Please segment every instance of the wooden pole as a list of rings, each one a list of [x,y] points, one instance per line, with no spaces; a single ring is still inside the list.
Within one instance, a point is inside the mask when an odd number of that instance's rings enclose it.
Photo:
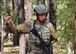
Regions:
[[[74,36],[74,54],[76,54],[76,0],[74,0],[74,6],[75,10],[74,15],[74,31],[75,29]]]
[[[1,32],[1,54],[3,54],[3,38],[4,34],[3,29],[3,16],[2,14],[1,21],[2,26],[0,27],[2,27]]]
[[[25,34],[21,34],[20,37],[20,41],[19,39],[20,45],[20,49],[19,54],[25,54],[26,53],[25,50],[25,43],[26,45],[25,40],[25,36],[24,38]]]

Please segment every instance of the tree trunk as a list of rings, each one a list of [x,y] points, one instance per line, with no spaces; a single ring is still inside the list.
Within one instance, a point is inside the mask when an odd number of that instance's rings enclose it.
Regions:
[[[49,0],[49,20],[54,26],[56,29],[56,15],[55,14],[56,12],[54,4],[52,0]]]
[[[25,20],[24,11],[25,13],[24,8],[24,0],[18,0],[18,11],[20,20],[19,23],[23,23]],[[22,34],[20,36],[20,43],[19,41],[20,45],[19,43],[20,47],[19,54],[25,54],[25,37],[24,36],[26,35]]]
[[[14,0],[12,0],[12,8],[13,12],[14,10],[15,6],[14,8],[15,4],[14,6]]]
[[[74,54],[76,54],[76,0],[74,0],[75,10],[74,22],[75,31],[74,38]]]
[[[0,47],[1,49],[1,54],[3,54],[3,47],[4,49],[3,42],[4,33],[3,28],[3,15],[1,15],[1,28],[0,26],[1,30],[1,35],[0,40],[1,38],[0,42],[1,40],[0,44],[1,43]],[[2,14],[2,13],[1,12],[1,14]]]
[[[76,34],[75,32],[74,39],[74,54],[76,54]],[[76,14],[75,12],[75,17],[74,22],[75,30],[76,32]]]
[[[20,20],[21,23],[25,21],[25,15],[24,4],[24,0],[18,0],[18,8],[19,18],[21,18],[21,22]]]
[[[2,3],[1,3],[1,0],[0,0],[0,20],[1,20],[1,10],[2,10],[2,6],[1,5]],[[1,54],[1,31],[0,31],[0,54]],[[0,21],[0,22],[2,22]],[[1,23],[0,23],[1,24]],[[1,29],[0,29],[1,30]]]
[[[26,0],[26,14],[25,15],[26,21],[29,21],[32,17],[33,7],[32,0]],[[26,35],[26,42],[28,38],[28,34],[24,34]]]
[[[4,0],[2,0],[1,3],[1,9],[2,7],[1,15],[1,54],[3,54],[3,47],[4,49],[3,43],[3,39],[4,35],[3,26],[4,22],[3,24],[4,12],[4,7],[6,5],[6,1]],[[2,6],[2,5],[3,5],[3,6]]]
[[[25,13],[26,20],[30,20],[32,17],[33,7],[32,0],[26,0],[26,15]]]
[[[0,53],[1,53],[1,31],[0,31]],[[1,16],[0,17],[1,18]],[[0,22],[2,22],[0,21]],[[1,19],[0,20],[1,20]],[[1,23],[0,23],[1,24]],[[0,29],[1,30],[1,29]]]
[[[8,2],[8,0],[3,0],[3,4],[6,5]]]
[[[26,42],[25,41],[25,37],[24,36],[26,35],[22,34],[20,36],[20,42],[19,40],[20,44],[20,47],[19,54],[25,54],[26,53],[25,50],[25,46]]]
[[[18,23],[18,15],[19,17],[18,8],[18,0],[12,0],[12,14],[14,17],[14,24],[17,25]]]
[[[74,54],[76,54],[76,34],[75,32],[74,38]],[[74,22],[75,30],[76,32],[76,19],[74,19]],[[76,17],[76,16],[75,15],[75,17]]]
[[[15,13],[18,17],[18,0],[12,0],[12,9],[14,15]]]
[[[2,5],[1,0],[0,1],[0,20],[1,18],[1,14],[2,6],[1,3]]]

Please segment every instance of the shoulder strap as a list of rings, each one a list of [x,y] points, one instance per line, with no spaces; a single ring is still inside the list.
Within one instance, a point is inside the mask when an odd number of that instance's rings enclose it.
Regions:
[[[36,20],[34,20],[33,25],[33,29],[35,26]]]

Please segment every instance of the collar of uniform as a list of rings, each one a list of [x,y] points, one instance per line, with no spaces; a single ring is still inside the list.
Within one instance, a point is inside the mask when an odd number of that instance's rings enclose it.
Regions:
[[[47,19],[44,24],[39,24],[41,23],[37,20],[36,19],[35,27],[40,28],[42,28],[47,25],[48,21],[47,23]]]

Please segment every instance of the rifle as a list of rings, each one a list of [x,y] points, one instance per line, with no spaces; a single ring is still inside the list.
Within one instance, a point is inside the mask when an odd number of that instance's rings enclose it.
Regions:
[[[38,33],[36,28],[34,28],[29,32],[32,32],[35,36],[39,38],[40,42],[40,45],[44,53],[51,54],[50,50],[46,44],[42,39],[40,36],[40,34]]]

